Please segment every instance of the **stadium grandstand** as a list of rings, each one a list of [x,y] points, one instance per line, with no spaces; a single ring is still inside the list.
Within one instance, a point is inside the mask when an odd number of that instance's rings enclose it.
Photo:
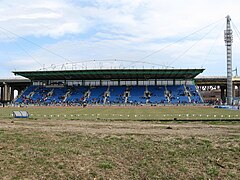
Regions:
[[[123,105],[148,105],[171,104],[196,104],[203,103],[203,100],[195,84],[194,79],[198,74],[202,73],[205,69],[99,69],[95,70],[72,70],[38,71],[14,71],[13,74],[22,76],[31,80],[32,84],[19,94],[19,95],[14,101],[15,104],[54,105]]]
[[[126,60],[91,60],[76,62],[71,61],[64,57],[42,47],[42,49],[53,55],[68,61],[66,64],[61,64],[59,70],[57,65],[53,64],[48,68],[43,64],[41,69],[36,71],[14,71],[13,74],[26,78],[23,80],[16,80],[4,79],[0,80],[1,97],[0,102],[3,103],[25,104],[42,105],[99,105],[142,105],[175,104],[199,104],[204,103],[217,104],[226,104],[228,105],[239,104],[240,100],[240,79],[237,73],[237,68],[232,70],[232,44],[233,36],[230,22],[231,18],[227,16],[227,25],[224,34],[224,38],[227,51],[227,76],[217,77],[203,77],[197,76],[205,70],[201,68],[197,69],[179,69],[169,66],[183,56],[192,48],[198,43],[196,43],[174,59],[168,66],[142,61],[153,55],[169,47],[218,22],[213,23],[198,30],[137,60],[132,61]],[[72,65],[72,70],[66,70],[68,65]],[[112,67],[103,66],[103,62]],[[88,62],[93,63],[89,69]],[[143,68],[139,70],[140,64],[143,64]],[[134,69],[133,65],[137,65],[138,69]],[[119,69],[116,68],[115,64],[119,64]],[[15,91],[19,95],[15,98]],[[36,43],[30,41],[31,44],[36,45]],[[236,76],[232,77],[235,70]],[[157,67],[160,69],[153,69]]]

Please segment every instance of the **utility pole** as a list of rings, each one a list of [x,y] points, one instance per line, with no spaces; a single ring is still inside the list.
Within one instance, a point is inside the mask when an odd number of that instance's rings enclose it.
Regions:
[[[227,105],[232,105],[232,87],[232,46],[233,38],[231,26],[230,22],[231,20],[230,16],[229,15],[225,18],[227,19],[226,30],[224,31],[224,35],[225,43],[227,50]]]

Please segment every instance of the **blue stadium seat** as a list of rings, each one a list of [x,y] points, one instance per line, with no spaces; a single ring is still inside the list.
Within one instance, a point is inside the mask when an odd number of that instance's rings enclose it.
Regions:
[[[124,95],[125,92],[130,92],[127,98],[127,103],[134,104],[143,104],[147,103],[152,104],[160,104],[169,103],[173,104],[198,103],[203,103],[202,98],[197,90],[195,85],[177,85],[159,86],[151,85],[147,87],[145,86],[112,86],[108,88],[107,86],[98,86],[94,87],[84,86],[58,87],[31,86],[29,86],[15,102],[17,103],[36,104],[46,104],[69,103],[80,103],[86,102],[89,104],[101,104],[105,103],[112,104],[121,104],[125,103],[126,98]],[[149,92],[149,96],[145,98],[145,92]],[[169,93],[168,98],[165,94],[166,89]],[[106,92],[109,92],[108,96],[104,97]],[[87,91],[89,93],[87,96]]]
[[[126,86],[111,86],[109,90],[110,94],[110,95],[107,99],[107,103],[114,104],[118,104],[123,103],[125,102],[124,93],[126,90]]]
[[[83,102],[85,97],[84,96],[87,91],[88,91],[88,87],[84,86],[78,86],[76,87],[69,87],[69,93],[70,93],[66,100],[66,102],[71,103],[79,103]]]
[[[150,96],[149,103],[151,104],[155,104],[166,103],[167,101],[167,100],[164,93],[165,89],[165,87],[163,86],[148,86],[148,91],[150,92]]]
[[[69,90],[65,87],[61,87],[59,88],[53,88],[52,91],[52,95],[48,97],[48,102],[51,101],[49,102],[58,103],[62,103],[64,100],[64,96],[67,92]]]
[[[90,95],[88,99],[87,100],[88,103],[91,104],[103,104],[104,100],[104,94],[107,90],[107,86],[98,86],[96,87],[92,87],[90,90]]]
[[[131,86],[130,89],[130,96],[128,98],[128,103],[139,104],[145,104],[146,102],[146,97],[144,97],[144,92],[146,91],[146,87],[144,86]]]
[[[167,89],[170,93],[170,103],[174,104],[181,103],[189,103],[189,99],[188,98],[185,94],[185,90],[184,85],[170,85],[172,86],[167,86]]]
[[[37,86],[31,85],[33,86],[29,86],[22,94],[19,98],[17,98],[15,102],[19,103],[28,102],[28,98],[29,94],[33,92],[35,88],[36,90]]]

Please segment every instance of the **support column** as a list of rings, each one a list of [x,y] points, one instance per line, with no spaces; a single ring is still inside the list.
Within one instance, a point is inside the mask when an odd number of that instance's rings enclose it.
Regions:
[[[240,84],[238,87],[238,97],[240,97]]]
[[[232,95],[233,98],[236,97],[235,85],[233,85],[232,90],[233,88]]]
[[[3,101],[3,94],[4,94],[3,90],[3,86],[1,86],[1,101]]]
[[[13,101],[14,99],[14,92],[15,88],[13,87],[11,87],[10,96],[10,101]]]
[[[225,87],[224,86],[220,86],[221,92],[221,97],[222,101],[223,101],[227,100],[225,98],[225,94],[224,93]]]
[[[6,102],[10,100],[10,94],[9,90],[10,92],[10,88],[5,82],[3,88],[3,89],[2,93],[3,91],[2,97],[2,101]]]
[[[232,31],[230,23],[231,19],[229,15],[225,18],[227,18],[227,24],[225,32],[224,30],[225,38],[225,43],[227,51],[227,104],[230,105],[232,104],[232,44],[233,38]]]
[[[7,93],[6,91],[7,97],[7,101],[10,101],[11,95],[11,88],[8,84],[7,87]]]

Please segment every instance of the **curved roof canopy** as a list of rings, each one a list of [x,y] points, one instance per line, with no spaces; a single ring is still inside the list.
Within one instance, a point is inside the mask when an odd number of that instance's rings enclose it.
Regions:
[[[134,80],[139,79],[137,80],[160,79],[192,79],[196,77],[196,76],[204,71],[204,69],[96,69],[98,70],[93,69],[95,70],[74,70],[40,71],[13,71],[14,74],[22,76],[31,80]]]

